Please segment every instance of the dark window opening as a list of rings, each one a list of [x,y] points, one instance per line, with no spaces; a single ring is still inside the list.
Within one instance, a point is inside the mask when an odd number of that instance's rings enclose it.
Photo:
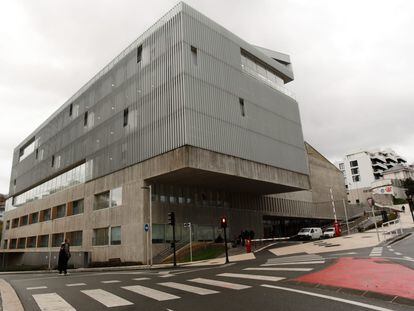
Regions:
[[[129,111],[127,107],[126,109],[124,109],[123,121],[123,125],[124,127],[128,125],[128,115]]]
[[[84,115],[84,126],[87,126],[88,124],[88,111],[86,111]]]
[[[14,186],[16,186],[16,180],[15,178],[13,182]]]
[[[191,50],[192,58],[193,65],[197,65],[197,48],[193,46],[191,46]]]
[[[35,157],[37,161],[38,157],[38,153],[40,153],[38,151],[40,150],[36,149],[35,152]]]
[[[245,110],[244,99],[240,98],[239,97],[239,101],[241,113],[241,114],[244,118],[246,114],[245,115]]]
[[[142,59],[142,45],[140,45],[137,49],[137,63],[140,63]]]
[[[55,157],[56,156],[52,155],[51,163],[51,167],[54,167],[55,161]]]
[[[73,104],[70,104],[69,109],[69,115],[71,118],[73,111]]]

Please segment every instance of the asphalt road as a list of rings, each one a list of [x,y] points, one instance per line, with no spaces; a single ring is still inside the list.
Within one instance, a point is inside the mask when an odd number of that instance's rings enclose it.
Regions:
[[[3,276],[15,289],[26,310],[103,310],[107,309],[120,310],[247,310],[375,310],[410,310],[411,307],[383,301],[372,298],[367,298],[330,290],[296,285],[286,281],[309,273],[321,270],[331,265],[340,256],[368,257],[373,249],[369,248],[337,254],[310,255],[302,254],[293,256],[277,257],[265,250],[256,254],[256,259],[247,261],[217,266],[169,269],[145,271],[141,270],[127,271],[87,273],[76,272],[66,276],[60,276],[56,273],[8,275]],[[394,250],[406,251],[404,256],[397,256],[385,246],[382,250],[387,257],[402,257],[410,255],[414,241],[412,237],[395,244]],[[56,308],[50,308],[54,303]]]

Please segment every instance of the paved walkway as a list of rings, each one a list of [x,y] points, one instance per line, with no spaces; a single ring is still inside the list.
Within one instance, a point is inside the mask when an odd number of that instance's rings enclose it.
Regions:
[[[332,252],[343,251],[361,248],[373,247],[379,244],[383,241],[381,226],[379,229],[381,241],[379,243],[375,228],[362,233],[357,233],[345,236],[301,244],[292,245],[286,247],[269,249],[269,251],[278,256],[289,255],[300,253],[314,254]],[[414,224],[407,205],[404,213],[400,213],[402,226],[403,229],[410,229],[414,228]]]

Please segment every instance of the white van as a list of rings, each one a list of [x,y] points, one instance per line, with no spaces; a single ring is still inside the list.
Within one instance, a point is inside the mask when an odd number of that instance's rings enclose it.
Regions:
[[[307,239],[308,240],[320,239],[322,235],[322,229],[317,227],[312,227],[310,228],[303,228],[299,231],[297,235],[299,239],[303,239],[303,240]]]

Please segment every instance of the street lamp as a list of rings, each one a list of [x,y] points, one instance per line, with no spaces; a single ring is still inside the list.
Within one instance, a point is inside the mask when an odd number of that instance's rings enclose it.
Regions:
[[[151,267],[153,262],[152,249],[152,186],[150,185],[146,186],[141,187],[141,189],[148,190],[149,190],[149,227],[148,229],[149,235],[147,238],[147,245],[149,244],[149,257],[150,255],[149,262]],[[148,243],[148,238],[150,242]],[[148,246],[147,248],[147,253],[148,251]],[[147,262],[148,264],[148,259]]]

